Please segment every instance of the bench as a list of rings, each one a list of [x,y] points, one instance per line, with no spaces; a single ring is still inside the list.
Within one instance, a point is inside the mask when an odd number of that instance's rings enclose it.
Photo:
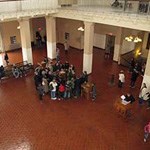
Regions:
[[[32,64],[27,62],[28,61],[22,61],[24,62],[19,62],[14,65],[19,69],[20,69],[25,72],[27,73],[28,72],[33,69],[34,69]],[[13,65],[9,65],[5,67],[4,68],[4,77],[3,75],[2,79],[8,78],[13,76],[12,68],[15,67]]]

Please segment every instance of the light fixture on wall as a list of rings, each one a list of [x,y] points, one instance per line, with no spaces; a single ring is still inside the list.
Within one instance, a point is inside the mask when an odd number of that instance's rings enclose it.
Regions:
[[[79,27],[78,30],[78,31],[82,31],[83,33],[84,29],[83,27]]]
[[[20,26],[18,26],[17,28],[19,31],[20,27]]]
[[[142,39],[137,36],[130,36],[132,35],[125,37],[125,40],[129,42],[134,42],[135,43],[142,42]]]
[[[3,21],[4,21],[4,20],[3,16],[0,20]]]

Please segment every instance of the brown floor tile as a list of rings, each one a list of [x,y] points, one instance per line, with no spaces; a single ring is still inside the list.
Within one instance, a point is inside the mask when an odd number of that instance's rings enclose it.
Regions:
[[[139,109],[137,99],[141,81],[141,76],[138,80],[136,88],[131,90],[129,87],[130,75],[127,71],[127,69],[110,60],[104,60],[103,55],[103,51],[98,49],[94,49],[93,73],[90,75],[90,79],[96,83],[98,94],[97,98],[95,102],[89,101],[83,98],[67,100],[65,101],[51,101],[48,95],[44,97],[43,104],[40,104],[37,93],[34,86],[33,74],[30,74],[26,77],[15,79],[13,78],[5,80],[0,84],[0,150],[150,150],[150,140],[146,143],[143,142],[143,129],[145,124],[149,121],[150,111],[145,109],[146,105]],[[113,106],[115,100],[120,97],[121,94],[125,94],[127,91],[131,91],[136,98],[136,102],[132,105],[132,116],[126,120],[118,116],[115,112]],[[75,49],[70,49],[68,56],[65,56],[62,46],[61,49],[61,57],[62,61],[68,60],[70,63],[74,64],[77,70],[77,74],[80,74],[82,70],[82,62],[83,52]],[[117,85],[111,87],[108,83],[109,76],[114,73],[116,77],[116,85],[118,72],[122,69],[125,69],[126,79],[126,83],[124,89],[118,89]],[[45,49],[33,49],[34,63],[40,62],[46,54]],[[21,55],[21,51],[17,51],[8,53],[11,63],[15,63],[22,60]]]

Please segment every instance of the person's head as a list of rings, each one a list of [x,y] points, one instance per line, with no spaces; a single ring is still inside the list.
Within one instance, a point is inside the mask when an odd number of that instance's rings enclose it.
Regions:
[[[126,94],[128,97],[132,95],[129,93]]]
[[[146,83],[143,83],[143,87],[147,88]]]
[[[83,74],[87,74],[87,71],[84,71]]]
[[[120,73],[124,73],[123,69],[122,71],[121,69]]]

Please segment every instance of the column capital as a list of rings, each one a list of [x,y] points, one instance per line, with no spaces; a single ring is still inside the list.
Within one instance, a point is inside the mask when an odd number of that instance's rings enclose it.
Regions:
[[[31,19],[28,17],[24,17],[26,18],[19,18],[18,21],[19,23],[25,21],[29,21]]]
[[[56,17],[51,16],[47,15],[46,17],[45,15],[45,19],[55,19]]]
[[[93,22],[84,21],[84,25],[87,26],[94,26],[95,23]]]

